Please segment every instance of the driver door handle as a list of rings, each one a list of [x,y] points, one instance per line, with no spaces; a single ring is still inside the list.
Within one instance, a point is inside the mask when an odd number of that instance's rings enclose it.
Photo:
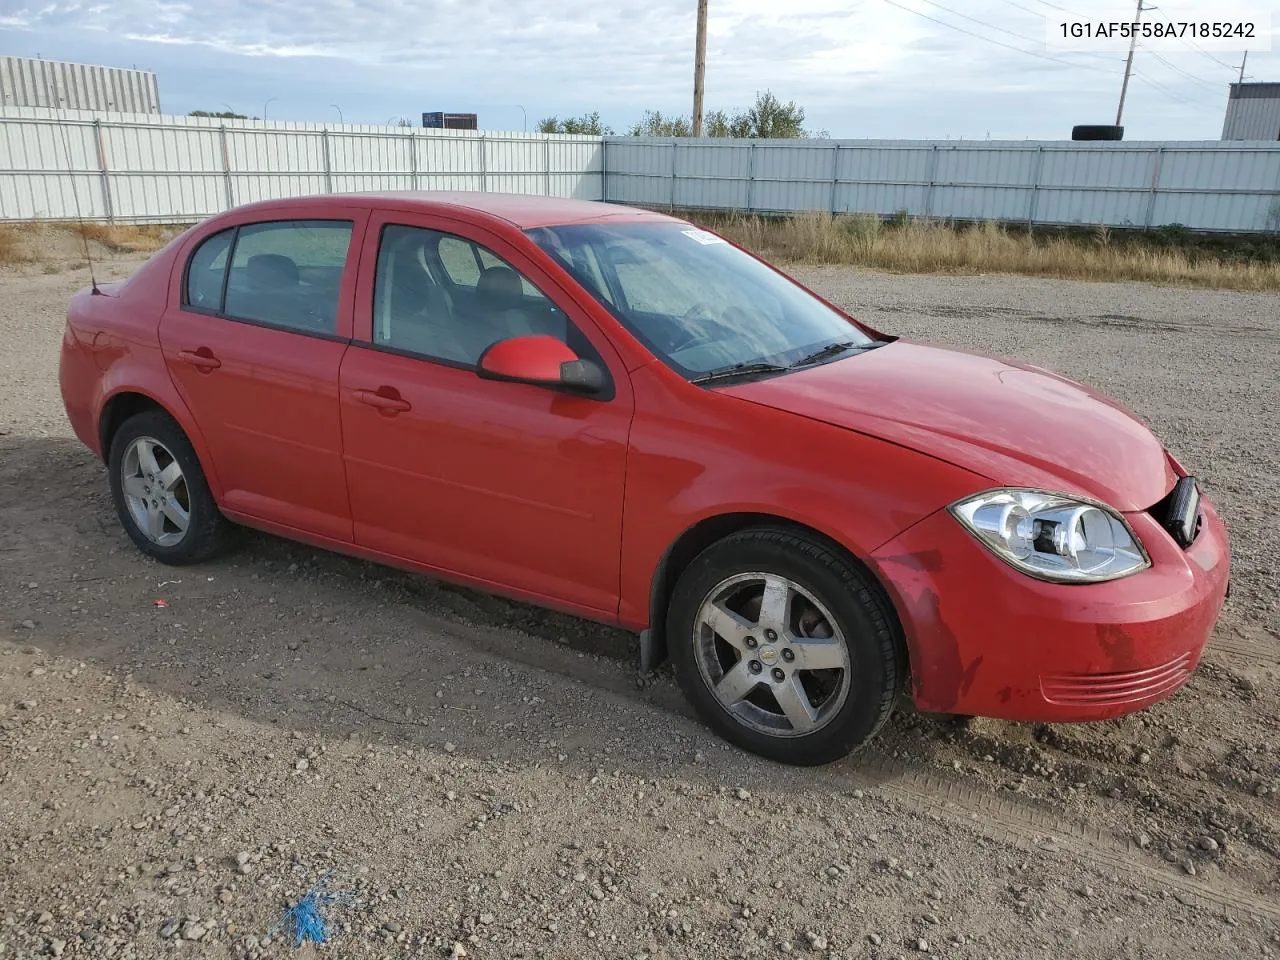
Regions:
[[[358,389],[354,391],[354,396],[357,401],[376,408],[387,413],[397,413],[411,411],[411,404],[402,398],[394,388],[384,386],[376,390]]]

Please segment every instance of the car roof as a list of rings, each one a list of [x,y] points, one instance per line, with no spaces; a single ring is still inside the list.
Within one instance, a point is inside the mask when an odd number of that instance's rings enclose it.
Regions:
[[[387,191],[317,195],[262,201],[236,208],[236,212],[242,211],[283,212],[295,207],[323,205],[348,206],[353,204],[371,209],[419,210],[425,213],[448,213],[463,210],[504,221],[521,229],[605,220],[620,222],[682,222],[673,217],[631,206],[595,201],[516,194],[475,191]]]

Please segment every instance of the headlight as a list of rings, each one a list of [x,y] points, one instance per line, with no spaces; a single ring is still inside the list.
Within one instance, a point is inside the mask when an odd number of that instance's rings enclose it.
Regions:
[[[1023,572],[1041,579],[1059,582],[1097,582],[1120,578],[1150,567],[1148,556],[1120,514],[1100,504],[1032,490],[1004,489],[985,492],[951,505],[950,511],[995,554]]]

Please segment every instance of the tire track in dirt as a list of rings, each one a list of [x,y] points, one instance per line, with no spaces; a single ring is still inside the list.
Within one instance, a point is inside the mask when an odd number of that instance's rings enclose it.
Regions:
[[[876,790],[886,797],[924,815],[934,814],[991,840],[1041,855],[1063,853],[1144,878],[1155,888],[1171,890],[1181,901],[1280,923],[1280,905],[1224,877],[1195,877],[1151,863],[1152,855],[1133,842],[1102,828],[1002,796],[997,793],[891,757],[873,745],[838,766],[841,778],[852,786]],[[523,634],[441,620],[410,607],[413,617],[434,633],[537,670],[545,670],[623,698],[697,720],[682,698],[672,692],[654,689],[644,693],[608,658],[579,657],[577,652]]]

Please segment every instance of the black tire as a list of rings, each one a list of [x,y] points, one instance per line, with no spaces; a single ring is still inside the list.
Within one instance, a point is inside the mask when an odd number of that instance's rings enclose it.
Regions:
[[[220,512],[212,496],[195,452],[183,430],[168,414],[158,410],[149,410],[132,416],[120,426],[112,439],[108,457],[109,480],[113,501],[120,521],[128,535],[141,552],[165,564],[182,565],[197,563],[212,558],[226,546],[231,525]],[[182,489],[180,493],[189,514],[188,525],[175,542],[163,544],[153,541],[135,519],[125,495],[122,469],[126,455],[135,441],[145,438],[156,441],[178,466],[182,475]]]
[[[1113,125],[1075,125],[1072,130],[1072,141],[1122,141],[1125,127]]]
[[[666,631],[668,647],[682,690],[705,722],[726,739],[741,748],[779,762],[804,766],[827,764],[845,757],[874,737],[889,719],[905,682],[907,663],[900,625],[887,597],[869,574],[822,540],[781,528],[755,528],[730,535],[707,548],[682,572],[667,610]],[[806,734],[776,735],[754,729],[720,703],[699,666],[699,612],[713,590],[733,576],[756,571],[781,576],[807,591],[829,612],[844,639],[850,665],[846,698],[819,730]]]

